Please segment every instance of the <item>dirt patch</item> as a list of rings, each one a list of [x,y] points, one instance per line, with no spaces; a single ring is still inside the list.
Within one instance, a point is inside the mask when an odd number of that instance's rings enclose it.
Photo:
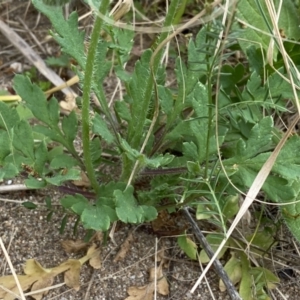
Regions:
[[[148,269],[155,267],[155,256],[158,250],[165,249],[164,256],[168,262],[163,269],[163,273],[168,282],[170,290],[168,297],[157,297],[157,299],[211,299],[207,283],[203,283],[194,295],[189,297],[188,292],[197,279],[201,271],[198,263],[189,261],[178,247],[176,241],[176,237],[157,237],[151,232],[151,226],[147,224],[141,227],[133,227],[122,225],[117,229],[114,235],[115,244],[111,241],[101,249],[102,268],[97,271],[87,265],[83,266],[80,280],[81,288],[79,292],[75,292],[65,286],[51,290],[45,299],[126,299],[128,286],[143,286],[147,284],[149,276]],[[0,207],[0,222],[1,226],[0,235],[6,247],[13,265],[18,274],[22,274],[24,262],[33,257],[43,266],[49,268],[56,266],[70,258],[80,258],[84,253],[73,255],[65,253],[61,245],[61,241],[83,237],[85,232],[79,225],[78,232],[75,237],[73,231],[76,219],[70,216],[63,235],[58,233],[65,213],[58,207],[50,221],[46,221],[49,212],[43,205],[46,196],[50,196],[54,205],[58,205],[58,194],[52,189],[38,193],[34,192],[11,193],[2,196]],[[133,229],[133,240],[124,259],[118,262],[114,262],[117,253],[128,235]],[[220,294],[216,287],[217,278],[213,272],[209,275],[209,285],[214,295],[219,294],[220,299],[228,299],[224,293]],[[8,202],[14,200],[20,201],[31,201],[42,204],[37,210],[28,210],[21,205]],[[11,273],[1,252],[1,273],[7,275]],[[63,283],[63,277],[59,276],[54,284]]]

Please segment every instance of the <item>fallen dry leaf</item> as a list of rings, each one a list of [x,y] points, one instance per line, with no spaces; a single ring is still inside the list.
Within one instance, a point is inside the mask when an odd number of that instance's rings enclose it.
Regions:
[[[103,232],[99,231],[97,231],[93,236],[91,239],[91,241],[100,242],[104,241],[103,240]]]
[[[154,286],[153,282],[149,284],[141,287],[133,286],[128,288],[127,293],[130,295],[124,300],[153,300]]]
[[[53,284],[54,278],[49,276],[46,276],[42,279],[44,280],[39,280],[34,283],[31,288],[32,293],[34,291],[36,291],[45,288],[49,287]],[[45,291],[43,292],[37,293],[30,296],[36,300],[41,300],[45,294],[46,295],[48,292],[49,291]]]
[[[134,238],[132,232],[130,232],[128,236],[125,240],[121,246],[120,250],[118,252],[115,257],[113,261],[116,262],[122,260],[126,257],[126,255],[129,250],[131,245],[134,240]]]
[[[157,252],[157,262],[162,262],[160,261],[164,260],[164,263],[168,261],[164,258],[165,252],[165,248],[163,248]]]
[[[98,257],[94,257],[89,260],[89,262],[90,266],[94,268],[95,269],[100,269],[102,265],[102,260],[101,262],[100,254]]]
[[[87,261],[88,261],[92,258],[98,256],[100,256],[100,250],[94,243],[88,250],[86,256],[85,256],[78,260],[80,261],[82,265]]]
[[[154,268],[154,267],[149,270],[149,284],[141,287],[135,286],[129,287],[126,292],[130,295],[124,300],[153,300],[155,287],[155,273],[156,275],[156,283],[157,292],[162,295],[168,295],[169,293],[169,285],[166,279],[163,274],[162,268],[164,261],[165,260],[162,260],[159,266],[160,267]]]
[[[149,281],[154,281],[155,279],[155,273],[156,271],[157,285],[157,292],[162,295],[168,295],[169,293],[169,285],[166,278],[164,277],[162,269],[162,264],[159,264],[161,265],[157,268],[151,268],[149,272],[150,273],[150,277]]]
[[[53,284],[54,277],[61,273],[66,273],[64,278],[66,285],[78,291],[80,287],[80,283],[79,279],[80,273],[80,269],[83,264],[91,259],[100,255],[100,250],[93,244],[88,250],[87,254],[83,257],[79,259],[70,259],[56,267],[47,269],[42,267],[36,260],[32,259],[27,260],[24,267],[24,273],[27,275],[18,275],[18,279],[23,291],[29,290],[34,291],[45,288],[49,287]],[[16,298],[15,295],[19,296],[18,289],[15,281],[13,275],[6,276],[0,277],[0,299],[7,300],[12,300]],[[47,294],[47,291],[34,294],[30,296],[36,300],[40,300],[43,296]],[[1,285],[2,286],[8,290],[1,289]]]
[[[9,300],[13,300],[19,296],[18,289],[16,285],[15,281],[12,275],[8,275],[10,276],[4,276],[0,278],[0,295],[0,299]],[[19,281],[22,288],[22,290],[27,290],[30,286],[32,283],[28,281],[26,283],[25,281],[26,275],[22,275],[18,276]],[[1,288],[1,286],[2,286],[8,290],[8,291],[5,290]],[[13,296],[16,295],[18,296]]]
[[[185,230],[187,226],[182,218],[180,213],[173,213],[171,214],[165,210],[159,212],[158,217],[153,221],[151,223],[152,228],[154,232],[155,233],[160,236],[167,236],[178,235],[185,231]]]
[[[67,286],[74,289],[74,290],[79,291],[80,287],[80,274],[81,264],[78,260],[74,259],[70,259],[65,263],[68,264],[70,266],[68,270],[64,273],[64,280]]]
[[[99,231],[92,236],[92,237],[89,242],[86,242],[80,239],[72,240],[66,240],[61,242],[61,244],[63,248],[66,253],[77,253],[84,250],[88,249],[88,247],[90,247],[93,241],[97,242],[101,242],[103,239],[103,233]]]
[[[61,110],[61,112],[67,115],[68,115],[74,110],[75,112],[79,112],[79,110],[76,103],[76,99],[72,94],[68,94],[65,98],[66,99],[59,102],[59,103]]]
[[[96,246],[94,245],[88,250],[87,254],[88,256],[91,252],[92,253],[92,257],[89,260],[90,267],[91,266],[95,269],[100,269],[102,264],[100,254],[100,249],[97,249],[97,254],[94,254],[94,252],[96,248]]]
[[[77,253],[83,250],[88,249],[86,248],[90,245],[82,240],[78,239],[76,240],[66,240],[61,242],[61,244],[65,252],[70,253]]]
[[[81,179],[72,181],[73,184],[77,186],[83,187],[87,187],[87,188],[91,186],[91,185],[90,181],[85,173],[86,172],[81,171]]]

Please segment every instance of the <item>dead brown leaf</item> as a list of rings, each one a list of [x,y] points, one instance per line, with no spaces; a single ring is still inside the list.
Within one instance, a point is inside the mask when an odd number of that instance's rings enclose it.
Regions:
[[[75,112],[79,112],[79,110],[76,103],[76,99],[72,94],[68,94],[65,98],[66,99],[59,102],[59,103],[61,110],[61,112],[67,115],[68,115],[74,110]]]
[[[64,280],[67,286],[77,291],[80,289],[80,273],[81,265],[80,261],[79,261],[75,259],[70,259],[65,263],[68,264],[70,266],[68,270],[64,273]]]
[[[149,284],[141,287],[133,286],[128,288],[127,293],[130,295],[124,300],[153,300],[154,286],[153,282]]]
[[[169,285],[166,278],[164,277],[162,269],[162,264],[159,264],[161,265],[157,268],[151,268],[149,272],[150,274],[149,282],[150,281],[154,281],[155,279],[155,273],[156,271],[157,286],[157,290],[159,294],[164,295],[168,295],[169,293]]]
[[[19,296],[18,289],[15,281],[12,275],[8,275],[10,276],[4,276],[0,278],[0,286],[2,286],[8,290],[9,291],[3,290],[5,289],[0,288],[0,299],[9,300],[13,300]],[[26,282],[26,275],[20,275],[18,277],[22,290],[27,290],[30,286],[32,283],[27,280]]]
[[[91,239],[93,241],[98,242],[102,242],[103,240],[103,232],[99,231],[97,231],[93,236]]]
[[[125,300],[153,300],[154,293],[155,287],[155,273],[156,275],[156,284],[157,292],[162,295],[168,295],[169,293],[169,285],[166,279],[163,274],[162,268],[164,261],[165,260],[162,260],[159,266],[160,267],[154,268],[154,267],[149,270],[149,284],[145,286],[140,287],[136,286],[129,287],[127,291],[129,295]]]
[[[96,246],[95,245],[89,249],[87,255],[89,255],[92,251],[92,256],[89,260],[89,262],[90,266],[91,266],[95,269],[100,269],[102,264],[100,254],[100,249],[97,249],[97,253],[95,253],[93,252]]]
[[[83,257],[79,259],[70,259],[56,267],[48,269],[41,266],[36,260],[32,259],[27,260],[24,267],[24,273],[27,275],[18,275],[18,279],[20,283],[22,290],[25,291],[29,289],[33,291],[49,287],[52,285],[54,279],[57,275],[61,273],[66,273],[64,278],[66,285],[78,291],[80,288],[80,283],[79,279],[80,273],[80,269],[83,264],[91,259],[100,255],[100,250],[93,244],[88,250],[87,254]],[[0,277],[0,286],[2,286],[8,290],[0,289],[0,299],[7,300],[12,300],[17,297],[11,293],[19,295],[17,286],[13,276],[9,274],[9,276]],[[46,291],[31,295],[35,300],[39,300],[48,293]]]
[[[23,276],[24,281],[32,281],[31,291],[35,291],[41,289],[46,288],[52,285],[55,275],[54,277],[51,269],[49,269],[43,268],[37,261],[33,259],[29,259],[26,263],[24,267],[24,273],[29,276],[27,278]],[[43,296],[47,294],[47,291],[45,291],[40,293],[32,295],[32,298],[38,300],[42,299]],[[23,285],[21,284],[21,285],[23,289]]]
[[[132,232],[131,232],[125,240],[121,246],[120,250],[118,252],[115,257],[113,261],[116,262],[122,260],[126,257],[126,255],[129,250],[131,245],[134,240],[134,238]]]
[[[165,210],[159,212],[158,217],[153,221],[151,223],[152,228],[155,233],[160,236],[169,236],[181,234],[186,229],[186,225],[182,220],[181,214],[179,213],[173,213],[171,214]]]
[[[95,269],[100,269],[102,265],[102,262],[100,256],[96,257],[94,257],[89,260],[89,262],[90,266],[94,268]]]
[[[163,247],[161,250],[157,252],[157,261],[160,262],[161,262],[163,259],[165,263],[166,259],[164,258],[165,250]]]
[[[61,242],[61,244],[63,248],[66,253],[77,253],[84,250],[88,249],[92,244],[92,242],[101,242],[103,238],[103,233],[99,231],[100,232],[96,232],[92,237],[89,242],[86,242],[80,239],[72,240],[66,240]]]
[[[81,171],[81,179],[72,181],[73,184],[77,186],[83,187],[87,187],[87,188],[91,186],[90,180],[89,179],[85,173],[86,172]]]
[[[66,240],[61,242],[61,244],[65,252],[70,253],[77,253],[83,250],[88,249],[86,248],[90,245],[82,240],[78,239],[76,240]]]

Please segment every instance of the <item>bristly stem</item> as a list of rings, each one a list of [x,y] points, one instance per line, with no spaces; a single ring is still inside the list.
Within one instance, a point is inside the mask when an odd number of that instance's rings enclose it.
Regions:
[[[103,23],[103,21],[98,15],[96,18],[91,36],[90,43],[87,56],[83,88],[82,113],[82,131],[83,153],[84,161],[89,179],[94,190],[98,195],[99,189],[99,185],[97,181],[93,166],[91,157],[90,142],[90,121],[89,117],[90,109],[90,95],[92,83],[93,76],[93,72],[98,41]],[[105,15],[110,1],[108,0],[102,0],[99,8],[99,12],[103,15]]]

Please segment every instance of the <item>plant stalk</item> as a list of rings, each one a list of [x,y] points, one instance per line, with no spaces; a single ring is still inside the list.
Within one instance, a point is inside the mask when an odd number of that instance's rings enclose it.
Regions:
[[[96,177],[92,162],[91,156],[90,143],[90,120],[89,116],[90,110],[90,95],[93,77],[93,72],[98,41],[103,23],[103,21],[98,15],[96,18],[91,36],[89,49],[88,50],[83,87],[82,115],[82,132],[83,152],[84,162],[88,176],[92,187],[95,191],[97,195],[99,191],[99,186]],[[99,8],[99,12],[104,15],[105,15],[109,4],[109,0],[102,0]]]

